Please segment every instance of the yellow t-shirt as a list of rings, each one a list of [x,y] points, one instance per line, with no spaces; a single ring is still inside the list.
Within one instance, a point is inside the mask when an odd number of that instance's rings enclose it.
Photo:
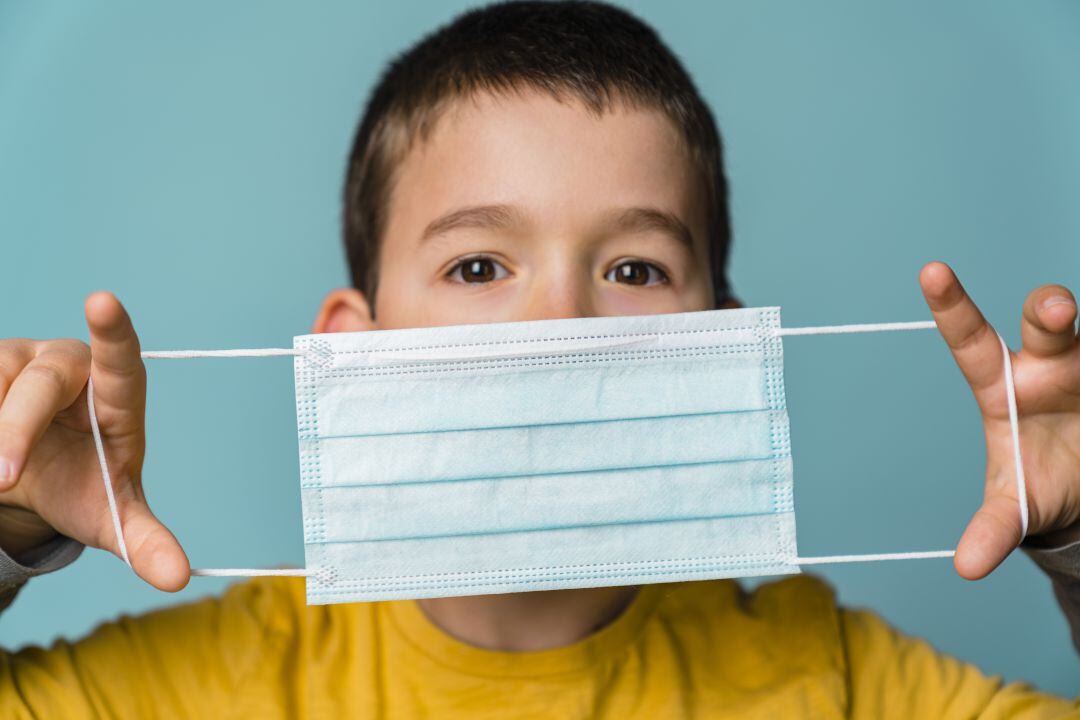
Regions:
[[[0,654],[0,718],[442,718],[869,718],[1037,718],[1080,717],[1079,705],[983,676],[976,668],[939,654],[922,641],[898,634],[872,613],[839,609],[828,586],[813,577],[797,576],[744,592],[736,581],[718,581],[644,586],[627,610],[603,630],[571,646],[538,652],[510,653],[478,649],[451,638],[434,625],[412,601],[306,607],[302,579],[261,579],[232,586],[223,596],[106,624],[81,641]]]

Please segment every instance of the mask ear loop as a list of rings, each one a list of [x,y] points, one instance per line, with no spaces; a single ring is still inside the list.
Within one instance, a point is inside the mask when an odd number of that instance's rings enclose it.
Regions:
[[[1003,358],[1003,372],[1013,449],[1014,467],[1021,531],[1020,542],[1026,537],[1029,527],[1029,510],[1026,484],[1019,433],[1018,409],[1010,350],[1001,335],[996,333],[1002,350]],[[936,323],[932,321],[792,328],[781,328],[776,331],[777,336],[859,333],[906,330],[936,329]],[[827,564],[954,557],[956,550],[892,553],[841,555],[813,557],[796,557],[791,562],[798,565]]]
[[[119,551],[124,562],[133,569],[127,549],[98,421],[95,406],[92,376],[87,383],[87,403],[92,434]],[[141,358],[154,358],[177,359],[205,357],[263,357],[304,355],[302,351],[293,349],[268,348],[263,349],[213,350],[202,351],[194,350],[142,352]],[[272,569],[252,568],[217,568],[211,569],[191,569],[191,576],[237,577],[278,576],[302,577],[314,574],[303,568],[276,568]]]
[[[87,384],[87,401],[92,434],[104,484],[110,512],[118,546],[122,559],[128,566],[132,567],[122,529],[113,488],[105,454],[97,417],[94,399],[93,381],[91,376]]]
[[[1012,440],[1016,483],[1021,527],[1021,543],[1027,535],[1029,524],[1029,510],[1027,498],[1026,479],[1024,471],[1019,434],[1018,411],[1011,357],[1011,352],[1003,338],[998,333],[998,338],[1002,349],[1008,411]]]

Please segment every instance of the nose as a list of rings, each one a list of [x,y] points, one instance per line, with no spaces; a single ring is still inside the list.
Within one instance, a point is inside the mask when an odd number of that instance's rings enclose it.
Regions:
[[[533,320],[590,317],[598,314],[592,286],[588,273],[580,268],[561,267],[537,274],[529,290],[526,307],[522,319]]]

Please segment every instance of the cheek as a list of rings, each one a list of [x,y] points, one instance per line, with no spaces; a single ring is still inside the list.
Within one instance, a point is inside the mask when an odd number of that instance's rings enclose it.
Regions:
[[[713,309],[714,305],[707,283],[692,281],[677,290],[673,288],[645,290],[628,290],[627,288],[609,285],[601,289],[599,295],[602,315],[645,315],[697,311]]]
[[[387,258],[380,269],[379,281],[375,304],[375,320],[380,329],[419,327],[427,325],[428,307],[430,303],[428,289],[421,276],[402,267],[391,258]]]
[[[411,275],[406,273],[399,277],[386,277],[387,284],[379,288],[376,323],[380,329],[453,325],[511,321],[519,319],[518,296],[512,283],[489,288],[466,288],[431,279],[424,275]]]
[[[686,309],[684,300],[679,294],[669,291],[627,291],[621,288],[608,287],[601,290],[601,314],[606,316],[629,315],[645,315],[680,312]]]
[[[448,284],[444,284],[430,289],[426,300],[428,324],[433,325],[467,324],[501,322],[508,322],[522,319],[523,307],[522,284],[511,281],[494,284],[490,286],[464,287]]]

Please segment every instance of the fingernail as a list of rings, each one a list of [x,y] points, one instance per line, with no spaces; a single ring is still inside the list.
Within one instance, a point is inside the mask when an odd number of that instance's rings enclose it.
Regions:
[[[1064,305],[1075,306],[1075,303],[1069,298],[1065,296],[1054,296],[1043,301],[1041,307],[1045,310],[1058,305]]]
[[[13,463],[5,458],[0,457],[0,486],[6,486],[11,482],[14,476],[14,467]]]

